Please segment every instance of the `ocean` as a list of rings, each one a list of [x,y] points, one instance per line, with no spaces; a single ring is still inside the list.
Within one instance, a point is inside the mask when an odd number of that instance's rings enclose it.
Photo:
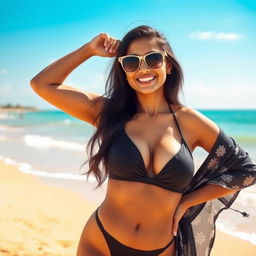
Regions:
[[[29,112],[21,114],[17,113],[0,113],[0,158],[6,162],[17,165],[20,171],[36,175],[45,182],[56,185],[63,186],[68,189],[77,191],[94,202],[98,204],[104,199],[105,187],[96,191],[92,189],[96,184],[93,176],[87,181],[82,173],[87,170],[86,165],[81,169],[80,168],[87,158],[86,149],[86,144],[94,132],[94,128],[87,123],[77,119],[61,111],[45,110],[34,112]],[[256,162],[256,109],[250,110],[207,110],[197,109],[203,114],[212,120],[222,128],[226,134],[234,138],[243,149],[248,152],[252,159]],[[217,227],[222,230],[250,241],[252,243],[256,244],[256,186],[252,186],[241,191],[241,192],[233,207],[251,214],[249,218],[240,217],[239,213],[228,210],[221,214],[217,223]],[[193,154],[194,159],[201,164],[208,154],[204,149],[196,148]]]

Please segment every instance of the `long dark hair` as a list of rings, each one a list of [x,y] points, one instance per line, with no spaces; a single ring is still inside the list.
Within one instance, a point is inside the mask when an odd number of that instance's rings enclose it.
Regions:
[[[107,159],[110,145],[114,137],[118,135],[125,123],[131,119],[137,112],[138,107],[138,103],[135,91],[130,87],[126,79],[126,75],[118,61],[118,57],[125,55],[131,43],[135,40],[143,38],[155,39],[161,49],[167,52],[167,60],[172,66],[172,70],[171,74],[167,76],[164,86],[164,96],[167,103],[176,105],[183,106],[179,100],[178,95],[183,85],[183,73],[181,67],[175,58],[172,49],[163,34],[149,26],[144,25],[135,28],[128,32],[121,41],[121,43],[107,79],[105,90],[105,94],[96,101],[102,100],[104,95],[106,98],[102,112],[95,118],[95,124],[97,121],[97,129],[89,141],[86,148],[89,153],[89,158],[82,166],[86,164],[89,160],[89,170],[85,173],[88,177],[92,173],[98,181],[96,188],[101,186],[108,176],[109,171]],[[95,153],[93,152],[97,141],[98,151]]]

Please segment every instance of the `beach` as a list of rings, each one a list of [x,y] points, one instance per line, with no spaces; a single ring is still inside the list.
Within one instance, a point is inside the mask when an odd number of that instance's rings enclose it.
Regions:
[[[68,256],[75,255],[76,249],[83,226],[90,215],[94,210],[96,206],[91,203],[86,201],[80,194],[57,187],[51,186],[41,182],[38,178],[32,175],[19,172],[15,166],[4,164],[1,160],[0,165],[0,179],[1,183],[0,188],[1,199],[0,222],[0,255],[21,256],[41,256],[59,255]]]
[[[7,164],[0,160],[0,192],[1,196],[0,227],[0,256],[54,256],[58,255],[67,256],[71,256],[75,255],[81,232],[87,220],[96,208],[98,204],[94,204],[90,198],[87,199],[78,192],[73,191],[57,186],[50,185],[42,181],[37,177],[33,175],[20,172],[17,167],[11,164]],[[256,251],[256,246],[249,242],[230,235],[217,230],[216,240],[212,251],[211,256],[254,256]]]
[[[92,176],[87,180],[83,174],[88,168],[87,164],[80,170],[81,166],[88,157],[86,153],[86,146],[93,133],[92,126],[60,111],[41,110],[33,112],[26,112],[21,116],[17,112],[1,113],[0,118],[0,193],[1,197],[0,204],[0,256],[8,256],[75,255],[81,232],[88,218],[104,198],[106,190],[106,182],[98,190],[93,190],[96,183]],[[231,256],[241,255],[246,256],[255,255],[256,249],[256,190],[255,185],[242,190],[232,207],[250,214],[250,218],[244,218],[241,214],[231,210],[223,211],[218,218],[216,239],[211,256]],[[256,163],[256,110],[210,110],[202,112],[213,120],[229,135],[235,138],[238,143],[251,155]],[[207,155],[206,151],[197,147],[193,154],[196,171]]]

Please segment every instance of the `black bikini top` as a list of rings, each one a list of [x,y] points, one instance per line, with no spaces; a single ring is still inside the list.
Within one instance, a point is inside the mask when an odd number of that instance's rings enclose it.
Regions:
[[[194,173],[194,166],[193,157],[182,135],[181,131],[174,113],[170,105],[173,116],[181,137],[181,146],[179,150],[164,166],[159,173],[153,176],[149,176],[145,167],[144,161],[139,150],[127,134],[124,127],[122,129],[120,133],[113,141],[110,148],[108,157],[109,173],[109,178],[118,180],[140,182],[155,185],[171,191],[182,193],[186,187],[190,184]]]

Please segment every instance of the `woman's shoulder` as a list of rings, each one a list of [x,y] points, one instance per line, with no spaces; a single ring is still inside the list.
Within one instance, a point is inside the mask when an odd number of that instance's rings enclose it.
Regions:
[[[191,106],[179,105],[173,105],[172,107],[176,115],[180,116],[183,120],[189,120],[190,122],[193,121],[199,120],[207,117],[204,115],[199,111],[194,108],[190,107]]]
[[[197,146],[201,146],[202,147],[209,152],[219,133],[219,126],[212,120],[203,114],[199,111],[191,107],[186,106],[182,106],[177,112],[177,116],[181,122],[182,122],[184,127],[188,127],[187,128],[191,134],[193,134],[197,141]]]
[[[209,126],[216,125],[211,119],[199,111],[194,108],[187,106],[176,106],[178,105],[174,106],[176,109],[175,114],[181,118],[183,120],[190,123],[190,127],[191,125],[195,126],[196,129],[200,128],[204,128],[201,126]]]
[[[175,114],[184,115],[195,115],[200,112],[197,111],[197,110],[191,107],[183,105],[172,105],[172,108]]]

